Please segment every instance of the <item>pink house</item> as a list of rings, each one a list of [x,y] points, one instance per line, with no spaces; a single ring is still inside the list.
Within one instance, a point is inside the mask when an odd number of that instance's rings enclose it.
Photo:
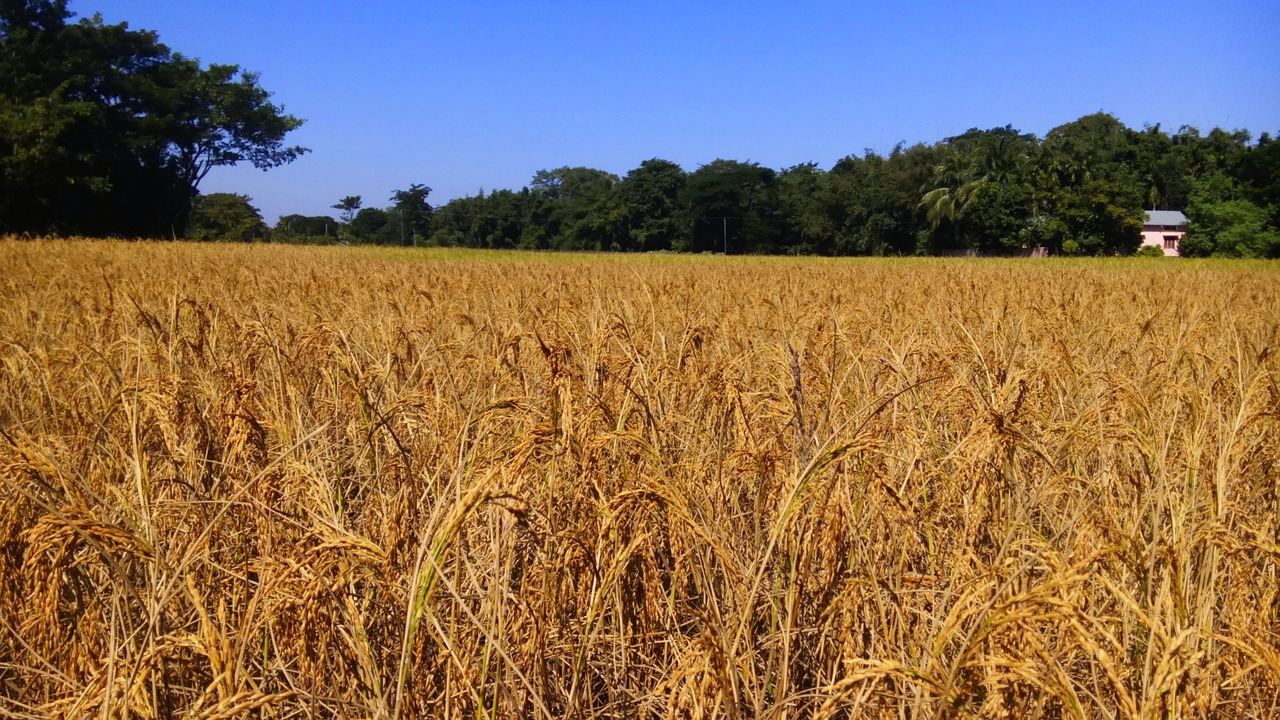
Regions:
[[[1146,211],[1146,218],[1142,231],[1142,245],[1147,246],[1153,246],[1161,248],[1166,256],[1178,256],[1181,238],[1186,234],[1188,220],[1181,211],[1154,211]]]

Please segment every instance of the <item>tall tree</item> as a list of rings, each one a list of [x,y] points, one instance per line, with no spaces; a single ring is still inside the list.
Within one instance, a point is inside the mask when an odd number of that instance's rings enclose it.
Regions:
[[[1235,171],[1235,176],[1241,183],[1244,191],[1252,202],[1260,206],[1272,208],[1272,226],[1280,229],[1280,140],[1274,139],[1265,131],[1259,138],[1256,144],[1248,149]]]
[[[826,173],[817,167],[816,163],[804,163],[783,170],[777,177],[777,190],[780,215],[784,221],[785,235],[778,250],[792,254],[833,254],[834,237],[832,217],[826,204],[823,189],[826,184]]]
[[[669,250],[678,245],[686,233],[686,225],[682,221],[680,196],[686,184],[687,175],[677,163],[654,158],[642,162],[638,167],[628,172],[620,185],[627,221],[629,236],[629,249],[644,251]]]
[[[344,197],[337,203],[330,207],[342,211],[342,221],[345,223],[351,223],[357,212],[363,205],[362,197],[358,195]]]
[[[382,245],[393,244],[399,239],[397,229],[392,223],[392,218],[387,211],[376,208],[363,208],[348,222],[346,230],[351,240],[358,243],[365,243]]]
[[[411,184],[409,189],[394,191],[391,198],[400,228],[400,244],[411,245],[423,241],[430,235],[432,207],[426,200],[432,189],[422,184]]]
[[[900,222],[895,212],[891,178],[887,174],[890,163],[877,153],[867,149],[862,156],[850,155],[838,161],[822,178],[819,190],[822,210],[830,227],[832,250],[835,254],[844,255],[885,254],[893,243],[890,235]],[[914,211],[914,194],[916,187],[911,187],[908,214]]]
[[[1280,257],[1280,233],[1270,222],[1275,209],[1261,207],[1247,199],[1242,188],[1222,171],[1213,171],[1198,179],[1193,185],[1187,210],[1190,222],[1189,231],[1181,244],[1181,254],[1191,257],[1217,256],[1222,257]]]
[[[733,254],[777,252],[783,226],[777,213],[776,172],[756,163],[717,159],[699,168],[689,175],[684,199],[691,219],[692,241],[688,249],[699,252],[714,251]]]
[[[197,197],[193,208],[188,237],[198,240],[223,240],[243,242],[263,241],[267,238],[268,230],[258,209],[251,205],[252,199],[245,195],[226,193],[213,193]]]
[[[530,185],[531,194],[542,202],[539,217],[552,248],[567,250],[620,250],[627,241],[625,211],[618,191],[619,177],[601,170],[582,167],[564,167],[552,170],[542,170],[535,174]]]
[[[1022,134],[1010,126],[988,130],[971,129],[964,134],[945,140],[946,156],[934,167],[932,187],[925,192],[920,204],[929,219],[937,240],[955,247],[975,248],[990,252],[1007,252],[1023,245],[1027,240],[1020,230],[1031,213],[1031,194],[1025,171],[1036,142],[1034,136]],[[973,216],[976,208],[979,217]]]
[[[212,168],[246,162],[265,170],[298,158],[306,149],[283,144],[285,136],[303,122],[270,102],[270,94],[260,86],[258,76],[233,65],[204,66],[162,45],[154,32],[130,30],[126,24],[106,25],[97,17],[71,23],[66,0],[10,0],[0,3],[0,187],[0,230],[15,232],[53,232],[103,235],[182,236],[200,183]]]
[[[1047,134],[1042,146],[1037,204],[1036,231],[1040,241],[1056,252],[1069,241],[1084,254],[1126,254],[1135,251],[1140,244],[1144,201],[1150,189],[1138,172],[1141,145],[1139,135],[1109,114],[1095,113],[1055,128]]]
[[[960,245],[959,227],[970,202],[983,183],[973,160],[953,147],[939,164],[934,165],[932,187],[925,192],[920,202],[936,234],[940,236],[945,230],[950,233],[952,244]]]
[[[333,218],[329,216],[305,216],[293,214],[280,217],[271,233],[272,242],[307,243],[330,243],[335,239],[339,223]]]

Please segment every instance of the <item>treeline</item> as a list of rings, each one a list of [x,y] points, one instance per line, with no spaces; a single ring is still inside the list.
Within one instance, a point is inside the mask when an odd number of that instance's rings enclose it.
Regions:
[[[886,156],[871,151],[841,159],[828,171],[808,162],[778,171],[749,162],[718,159],[689,172],[669,160],[648,159],[622,177],[598,169],[569,167],[537,172],[527,187],[458,198],[432,210],[420,185],[411,204],[399,192],[390,208],[361,208],[359,197],[343,199],[344,218],[285,216],[273,231],[275,239],[586,251],[654,251],[840,255],[902,255],[976,251],[986,254],[1016,254],[1040,246],[1055,254],[1128,254],[1138,249],[1145,209],[1183,209],[1193,222],[1181,250],[1188,256],[1280,257],[1280,144],[1265,133],[1255,141],[1247,131],[1181,129],[1171,135],[1158,126],[1135,130],[1101,112],[1055,128],[1042,139],[1008,127],[968,132],[936,143],[897,147]]]

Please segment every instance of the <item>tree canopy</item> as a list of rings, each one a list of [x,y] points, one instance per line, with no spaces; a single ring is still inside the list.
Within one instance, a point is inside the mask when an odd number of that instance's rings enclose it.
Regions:
[[[72,22],[66,0],[8,0],[0,3],[0,177],[0,231],[173,238],[185,234],[199,185],[212,168],[246,162],[264,170],[292,161],[307,150],[285,144],[285,136],[303,123],[270,101],[270,93],[260,86],[258,76],[235,65],[204,65],[164,46],[154,32],[129,29],[127,23],[110,25],[95,17]]]
[[[197,197],[193,208],[188,235],[193,240],[221,240],[247,242],[264,241],[268,236],[268,229],[258,209],[252,206],[252,199],[244,195],[228,193],[213,193]]]
[[[1133,253],[1139,246],[1145,209],[1185,209],[1199,229],[1192,231],[1187,254],[1278,256],[1280,250],[1272,239],[1280,226],[1280,144],[1264,134],[1255,142],[1247,131],[1181,129],[1172,136],[1156,125],[1135,131],[1107,113],[1094,113],[1052,129],[1043,139],[1007,126],[983,130],[975,128],[935,143],[896,147],[886,156],[871,151],[844,157],[826,171],[811,161],[778,171],[752,163],[721,158],[689,172],[668,160],[649,159],[620,180],[605,171],[579,167],[539,171],[525,189],[455,199],[436,209],[428,244],[521,248],[853,255],[953,253],[1018,254],[1040,246],[1052,253],[1105,255]],[[1220,176],[1228,189],[1208,193],[1206,183]]]

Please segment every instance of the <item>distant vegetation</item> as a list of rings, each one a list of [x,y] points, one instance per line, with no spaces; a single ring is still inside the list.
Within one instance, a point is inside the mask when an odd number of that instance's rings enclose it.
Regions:
[[[1101,112],[1055,128],[1042,139],[1009,128],[973,130],[931,145],[900,146],[885,157],[871,151],[843,158],[827,171],[810,162],[778,171],[747,162],[716,160],[689,173],[672,161],[648,159],[621,178],[601,170],[581,167],[539,171],[521,190],[499,190],[456,199],[433,209],[426,200],[431,189],[419,184],[395,193],[386,209],[365,207],[361,196],[343,197],[334,207],[341,217],[282,216],[270,235],[274,241],[329,242],[596,251],[658,251],[841,255],[933,254],[969,250],[1001,256],[1040,246],[1052,253],[1074,255],[1127,254],[1137,250],[1144,209],[1184,209],[1193,223],[1181,251],[1185,256],[1280,257],[1280,144],[1265,133],[1254,142],[1248,132],[1183,128],[1171,135],[1158,126],[1135,130]],[[199,211],[193,220],[198,234],[218,225]],[[239,200],[244,215],[261,220],[246,198]]]
[[[1144,209],[1185,209],[1192,222],[1183,255],[1280,257],[1280,142],[1242,130],[1182,128],[1171,134],[1158,126],[1132,129],[1107,113],[1090,114],[1038,137],[1012,128],[976,129],[931,144],[899,145],[886,156],[870,151],[841,158],[828,170],[809,162],[778,170],[739,160],[718,159],[690,171],[655,157],[620,177],[600,169],[569,167],[537,171],[526,188],[482,192],[432,208],[426,184],[393,193],[387,207],[366,206],[360,195],[342,198],[333,206],[341,217],[285,215],[269,230],[247,196],[232,194],[197,195],[199,182],[211,168],[245,162],[265,169],[291,161],[306,151],[283,141],[302,122],[271,102],[254,75],[234,66],[204,66],[160,44],[155,34],[90,19],[70,24],[65,0],[29,0],[0,7],[0,157],[0,233],[359,243],[604,251],[653,251],[841,255],[903,255],[970,251],[1007,255],[1038,246],[1063,254],[1126,254],[1137,250]]]
[[[1138,248],[1145,209],[1184,209],[1194,223],[1182,246],[1186,256],[1280,257],[1280,144],[1265,133],[1254,142],[1249,132],[1183,128],[1171,135],[1158,126],[1134,131],[1109,114],[1097,113],[1053,129],[1042,139],[1009,127],[969,131],[931,145],[899,146],[886,156],[870,151],[841,159],[828,171],[810,162],[778,171],[748,162],[718,159],[689,172],[669,160],[649,159],[620,178],[602,170],[575,166],[540,171],[521,190],[499,190],[456,199],[432,210],[420,184],[409,202],[401,191],[387,209],[366,208],[358,195],[336,203],[345,218],[286,216],[273,231],[276,240],[595,251],[657,251],[840,255],[901,255],[975,251],[991,255],[1014,254],[1039,245],[1054,254],[1091,255],[1129,254]]]
[[[1280,144],[1265,134],[1252,143],[1250,133],[1183,129],[1170,136],[1158,126],[1134,131],[1110,115],[1098,113],[1055,128],[1042,139],[1007,127],[967,132],[932,145],[898,146],[886,157],[870,151],[842,158],[828,172],[810,163],[777,171],[747,162],[717,160],[688,173],[670,161],[648,160],[622,178],[590,168],[563,168],[537,173],[527,188],[453,200],[435,211],[427,243],[470,247],[848,255],[923,254],[969,249],[1000,255],[1040,245],[1055,253],[1112,254],[1135,251],[1145,209],[1186,209],[1194,224],[1184,255],[1279,256]]]

